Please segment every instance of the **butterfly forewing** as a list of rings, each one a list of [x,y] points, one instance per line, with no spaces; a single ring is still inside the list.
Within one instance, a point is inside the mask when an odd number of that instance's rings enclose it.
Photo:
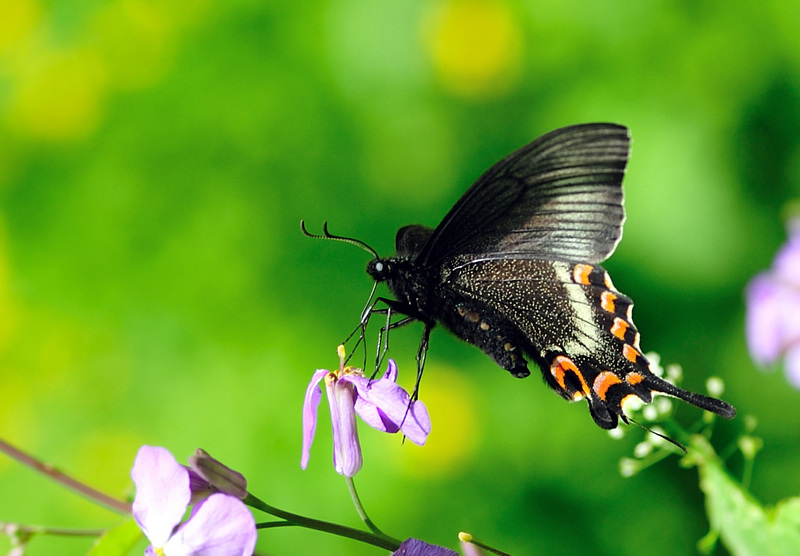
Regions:
[[[620,239],[624,215],[621,185],[629,149],[627,128],[612,124],[588,124],[563,128],[545,135],[499,161],[480,177],[444,218],[418,257],[420,264],[432,264],[457,254],[496,254],[526,258],[550,258],[564,260],[600,261],[608,257]]]

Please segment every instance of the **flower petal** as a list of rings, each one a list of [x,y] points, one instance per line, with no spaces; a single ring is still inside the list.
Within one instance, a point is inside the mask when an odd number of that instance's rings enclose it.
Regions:
[[[786,371],[788,380],[793,387],[800,390],[800,346],[795,346],[786,353],[785,363]]]
[[[368,378],[351,375],[347,375],[340,380],[349,382],[355,386],[358,394],[355,403],[356,412],[364,421],[372,427],[383,432],[394,433],[399,431],[399,425],[388,415],[394,415],[402,407],[403,412],[408,407],[408,393],[392,381],[384,379],[372,380]]]
[[[215,493],[194,509],[192,517],[175,532],[163,549],[167,556],[252,556],[257,538],[255,521],[250,511],[238,498],[221,493]]]
[[[215,491],[208,481],[201,477],[194,469],[185,466],[189,474],[190,482],[190,488],[192,495],[192,500],[190,503],[201,500],[207,497]]]
[[[748,285],[746,293],[747,306],[746,325],[746,339],[751,356],[755,362],[763,365],[773,363],[785,355],[785,365],[789,381],[794,386],[800,388],[800,219],[795,219],[789,223],[789,239],[776,255],[772,268],[755,276]]]
[[[353,385],[346,381],[340,380],[326,380],[327,392],[330,405],[333,430],[334,456],[334,467],[337,472],[347,477],[352,477],[361,469],[363,462],[361,449],[357,431],[356,413],[354,408],[356,395],[356,391]]]
[[[800,342],[800,289],[781,280],[772,272],[764,272],[753,278],[747,288],[746,334],[749,351],[755,362],[763,365],[775,362],[783,352]]]
[[[164,448],[144,445],[139,449],[131,472],[131,476],[136,486],[136,493],[132,508],[134,518],[146,536],[154,546],[161,547],[167,542],[175,526],[181,521],[191,498],[188,470],[177,462],[170,452]]]
[[[330,372],[326,370],[317,370],[312,377],[307,389],[303,406],[303,444],[301,460],[301,468],[306,470],[310,454],[310,449],[315,433],[317,421],[317,410],[321,399],[322,393],[318,383]]]
[[[412,403],[406,416],[401,425],[401,432],[411,441],[420,446],[425,444],[427,437],[431,431],[431,421],[426,407],[422,401],[417,400]]]
[[[440,546],[432,545],[417,539],[409,538],[402,542],[399,548],[389,556],[459,556],[456,551]]]
[[[753,278],[747,287],[746,296],[747,305],[746,324],[746,335],[748,347],[752,358],[759,364],[768,364],[773,362],[779,357],[782,346],[781,321],[782,310],[781,287],[772,277],[769,273],[761,273]]]
[[[385,432],[394,433],[401,430],[412,442],[423,446],[431,429],[430,417],[424,404],[418,400],[411,403],[409,394],[392,380],[385,378],[375,381],[371,381],[364,377],[348,376],[343,378],[354,384],[359,392],[355,408],[360,417],[372,427]]]
[[[790,236],[788,242],[782,246],[776,255],[773,262],[773,266],[779,279],[788,283],[795,287],[800,287],[800,231],[799,222],[796,220],[790,224]]]
[[[388,359],[387,371],[384,375],[383,380],[389,380],[394,383],[396,383],[398,374],[396,362],[392,359]]]

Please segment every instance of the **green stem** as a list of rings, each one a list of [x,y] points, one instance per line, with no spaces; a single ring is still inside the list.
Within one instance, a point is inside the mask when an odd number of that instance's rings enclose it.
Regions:
[[[38,535],[68,536],[73,537],[100,537],[108,531],[102,529],[87,529],[71,528],[53,527],[30,525],[21,525],[16,523],[4,522],[0,522],[0,530],[11,536],[12,535],[22,534],[27,536]]]
[[[349,492],[357,512],[362,520],[373,533],[379,536],[388,538],[371,520],[368,516],[365,509],[362,504],[356,490],[353,479],[352,477],[345,477]]]
[[[264,522],[256,524],[256,529],[266,529],[284,527],[288,527],[297,526],[296,524],[285,521],[277,521],[273,522]]]
[[[295,525],[334,534],[376,546],[387,550],[394,551],[399,547],[400,541],[382,534],[380,535],[357,529],[333,523],[302,516],[281,510],[268,504],[249,493],[247,497],[243,500],[245,504],[257,509],[285,520]]]
[[[510,555],[497,549],[490,546],[476,539],[470,534],[462,532],[459,535],[459,539],[463,542],[467,543],[472,544],[480,548],[498,556],[510,556]]]

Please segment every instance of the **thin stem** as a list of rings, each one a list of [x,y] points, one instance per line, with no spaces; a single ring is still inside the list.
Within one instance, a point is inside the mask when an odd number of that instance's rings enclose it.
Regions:
[[[268,529],[273,528],[286,527],[297,526],[297,524],[284,521],[276,521],[272,522],[264,522],[256,524],[256,529]]]
[[[0,522],[0,530],[9,536],[16,535],[20,533],[27,535],[48,535],[61,536],[84,537],[100,537],[108,531],[102,529],[88,529],[53,527],[30,525],[21,525],[16,523],[6,522]]]
[[[458,536],[462,542],[472,544],[482,549],[490,552],[498,556],[510,556],[510,555],[497,549],[490,546],[474,538],[470,533],[460,532]]]
[[[130,504],[101,492],[69,476],[47,463],[41,461],[0,439],[0,451],[22,464],[45,475],[64,486],[104,507],[121,514],[131,514],[131,508]]]
[[[345,526],[302,516],[278,509],[262,501],[248,492],[248,496],[244,500],[245,504],[285,520],[295,525],[330,533],[360,541],[369,544],[392,551],[397,550],[401,544],[399,540],[385,535],[379,535]]]
[[[368,516],[365,509],[362,504],[356,490],[353,479],[352,477],[345,477],[349,492],[357,512],[364,523],[372,532],[379,536],[386,536],[371,520]]]

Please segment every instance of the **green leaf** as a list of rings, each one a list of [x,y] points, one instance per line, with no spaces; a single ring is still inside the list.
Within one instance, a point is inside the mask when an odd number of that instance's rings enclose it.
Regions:
[[[107,531],[97,542],[89,552],[87,556],[125,556],[142,540],[143,535],[133,517],[120,525]]]
[[[706,554],[712,551],[718,537],[723,543],[734,556],[784,556],[788,554],[800,554],[800,498],[794,497],[782,501],[773,508],[765,508],[757,500],[726,472],[721,462],[706,439],[700,436],[692,437],[686,461],[698,467],[701,488],[706,495],[706,505],[712,532],[698,543],[699,549]]]

